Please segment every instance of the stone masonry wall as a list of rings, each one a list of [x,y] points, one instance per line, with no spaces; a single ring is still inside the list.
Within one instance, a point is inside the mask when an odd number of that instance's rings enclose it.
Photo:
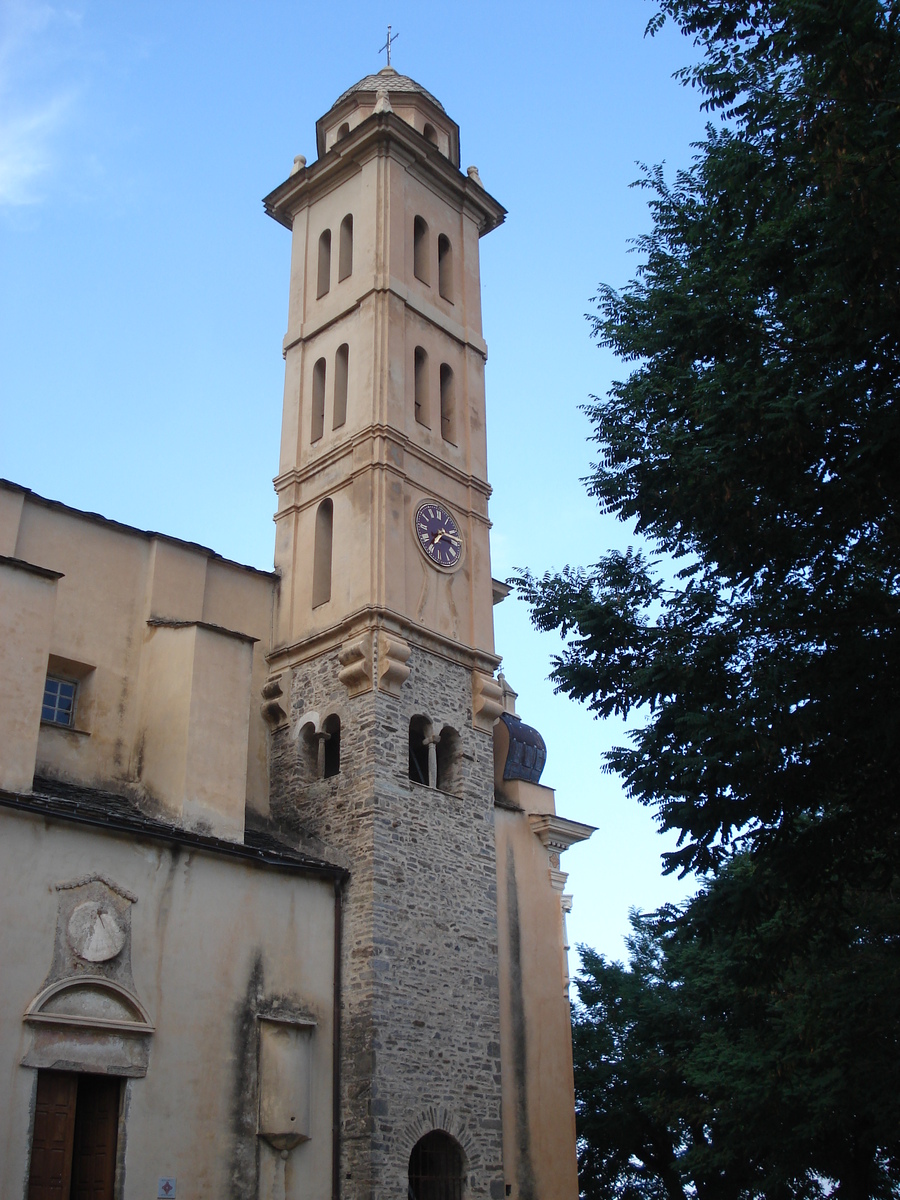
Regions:
[[[341,716],[341,772],[335,778],[308,783],[296,762],[297,742],[284,732],[273,752],[272,808],[275,819],[299,838],[320,843],[351,869],[345,897],[342,1044],[342,1195],[348,1200],[381,1200],[406,1196],[409,1153],[420,1136],[437,1127],[455,1136],[466,1156],[467,1197],[503,1197],[495,851],[493,823],[493,769],[491,736],[472,728],[470,671],[414,647],[408,664],[412,670],[398,697],[375,691],[350,699],[337,681],[338,661],[334,653],[294,669],[290,712],[294,727],[308,712]],[[409,781],[408,772],[409,719],[418,713],[430,718],[435,736],[447,725],[459,733],[459,765],[453,795]]]

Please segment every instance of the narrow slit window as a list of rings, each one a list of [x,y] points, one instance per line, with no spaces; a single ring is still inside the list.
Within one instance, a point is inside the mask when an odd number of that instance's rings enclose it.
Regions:
[[[333,429],[337,429],[345,424],[347,417],[348,381],[349,365],[349,346],[345,342],[337,350],[335,360],[333,417]]]
[[[342,281],[352,274],[353,264],[353,219],[352,214],[348,214],[343,220],[340,227],[339,259],[338,282]]]
[[[452,244],[446,235],[440,234],[438,241],[438,262],[439,292],[441,297],[452,303],[453,299],[453,267]]]
[[[422,217],[416,216],[414,220],[414,237],[413,256],[414,274],[417,279],[426,284],[430,284],[429,271],[429,238],[428,225]]]
[[[428,397],[427,352],[421,347],[416,347],[414,359],[414,409],[416,422],[430,429],[430,419]]]
[[[41,717],[43,722],[65,727],[72,727],[74,722],[77,683],[50,676],[46,677]]]
[[[333,502],[330,498],[322,501],[319,506],[316,515],[314,550],[312,607],[315,608],[331,600],[333,529]]]
[[[311,442],[315,442],[321,439],[324,433],[326,373],[326,361],[323,357],[315,363],[313,370],[312,390],[311,427]]]
[[[331,260],[331,229],[326,229],[320,236],[318,246],[317,298],[320,298],[329,292],[330,286]]]
[[[440,373],[441,432],[442,439],[456,445],[455,401],[453,372],[448,364],[441,364]]]

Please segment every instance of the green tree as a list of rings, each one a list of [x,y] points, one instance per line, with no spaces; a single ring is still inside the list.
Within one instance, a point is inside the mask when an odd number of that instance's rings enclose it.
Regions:
[[[653,228],[638,243],[641,268],[624,290],[599,289],[594,335],[628,365],[628,375],[588,407],[599,455],[588,485],[602,509],[635,526],[642,549],[605,555],[593,567],[519,580],[538,628],[560,630],[567,645],[553,665],[556,686],[603,717],[615,713],[643,724],[606,760],[635,798],[656,810],[660,827],[680,835],[665,868],[706,876],[705,888],[686,912],[654,931],[662,967],[634,980],[642,1003],[624,1034],[619,1087],[591,1097],[584,1074],[579,1085],[583,1180],[599,1179],[594,1195],[671,1195],[669,1184],[635,1148],[634,1123],[610,1135],[612,1115],[650,1114],[665,1137],[687,1195],[813,1197],[831,1179],[841,1200],[897,1194],[899,1043],[897,1029],[900,833],[900,220],[900,0],[661,0],[658,22],[671,18],[699,48],[699,62],[683,74],[712,117],[691,167],[669,182],[660,168],[645,171]],[[604,1021],[631,1000],[623,975],[606,974]],[[676,997],[680,1042],[657,1041],[659,1011]],[[644,1086],[661,1057],[678,1067],[662,1089]],[[614,1155],[614,1135],[629,1149],[625,1167]],[[604,1177],[633,1190],[605,1193]],[[634,1095],[662,1097],[662,1111]]]
[[[646,173],[654,228],[637,242],[643,261],[636,278],[622,292],[601,288],[593,331],[632,368],[629,376],[588,407],[600,453],[588,486],[602,508],[633,524],[651,550],[607,555],[594,567],[519,581],[538,628],[562,630],[568,645],[553,667],[557,686],[599,714],[649,713],[631,745],[611,752],[609,762],[639,801],[656,807],[662,827],[682,835],[668,869],[714,869],[738,832],[749,847],[802,839],[804,852],[791,857],[811,872],[840,869],[887,884],[897,870],[899,841],[900,701],[894,682],[900,672],[900,221],[900,5],[891,0],[662,0],[662,15],[673,17],[702,50],[700,63],[684,75],[722,119],[709,126],[691,168],[668,185],[660,168]],[[659,559],[677,562],[675,579],[660,570]]]
[[[628,970],[585,950],[574,1017],[574,1053],[582,1190],[585,1197],[667,1198],[696,1195],[702,1200],[807,1200],[832,1194],[850,1200],[892,1197],[900,1188],[900,1104],[896,1082],[896,1045],[900,1024],[898,902],[886,894],[832,889],[799,897],[781,875],[748,856],[738,856],[681,911],[634,918]]]

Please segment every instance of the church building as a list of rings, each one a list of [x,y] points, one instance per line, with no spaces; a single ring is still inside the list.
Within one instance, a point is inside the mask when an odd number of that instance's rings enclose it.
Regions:
[[[540,735],[520,719],[494,647],[492,607],[508,590],[491,576],[479,244],[506,216],[473,167],[460,171],[459,128],[432,94],[389,66],[349,88],[316,124],[317,161],[296,158],[289,176],[264,199],[265,211],[292,235],[274,571],[238,565],[203,547],[78,510],[0,481],[0,908],[4,925],[0,996],[0,1200],[249,1200],[577,1200],[575,1134],[562,852],[593,829],[556,815],[553,791],[539,782],[547,753]]]

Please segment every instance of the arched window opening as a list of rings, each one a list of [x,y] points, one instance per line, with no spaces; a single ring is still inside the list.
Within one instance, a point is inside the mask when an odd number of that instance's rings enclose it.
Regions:
[[[349,360],[349,346],[345,343],[338,348],[335,358],[334,396],[333,411],[333,428],[337,429],[345,424],[347,416],[348,380]]]
[[[436,787],[440,790],[453,793],[457,790],[460,781],[459,776],[461,744],[459,734],[448,726],[443,728],[436,746]]]
[[[431,723],[426,716],[415,715],[410,719],[409,732],[409,778],[415,782],[429,787],[429,746],[431,734]]]
[[[315,364],[313,369],[312,390],[311,425],[311,442],[315,442],[322,438],[324,431],[325,409],[326,362],[325,358],[320,358]]]
[[[438,239],[438,264],[439,292],[441,297],[452,303],[453,299],[452,289],[453,275],[452,248],[450,240],[446,235],[441,234]]]
[[[332,714],[327,717],[323,723],[324,747],[323,778],[328,778],[338,775],[340,771],[341,722],[339,716]]]
[[[318,253],[317,299],[328,293],[330,287],[331,251],[331,229],[326,229],[319,237]]]
[[[414,220],[414,234],[413,261],[415,277],[425,284],[430,284],[429,271],[429,248],[428,225],[422,217],[416,216]]]
[[[338,282],[342,281],[352,274],[353,247],[353,219],[352,214],[348,214],[343,220],[340,229]]]
[[[319,506],[316,515],[314,547],[312,606],[314,608],[330,601],[331,593],[333,526],[333,503],[330,498],[322,501]]]
[[[349,135],[350,131],[350,127],[348,122],[342,123],[337,132],[336,141],[341,141]]]
[[[449,365],[441,363],[440,374],[441,430],[442,438],[456,445],[455,401],[453,372]]]
[[[464,1162],[461,1148],[456,1140],[443,1131],[433,1130],[420,1139],[413,1148],[409,1162],[409,1200],[463,1200]]]
[[[425,138],[436,147],[438,143],[437,134],[434,126],[430,123],[425,122],[423,131]]]
[[[414,405],[415,419],[418,423],[430,428],[430,420],[428,396],[427,355],[423,347],[416,347],[414,359]]]
[[[315,727],[312,722],[307,721],[300,730],[298,738],[298,766],[301,783],[306,784],[313,782],[318,776],[317,758],[318,754],[318,745]]]

